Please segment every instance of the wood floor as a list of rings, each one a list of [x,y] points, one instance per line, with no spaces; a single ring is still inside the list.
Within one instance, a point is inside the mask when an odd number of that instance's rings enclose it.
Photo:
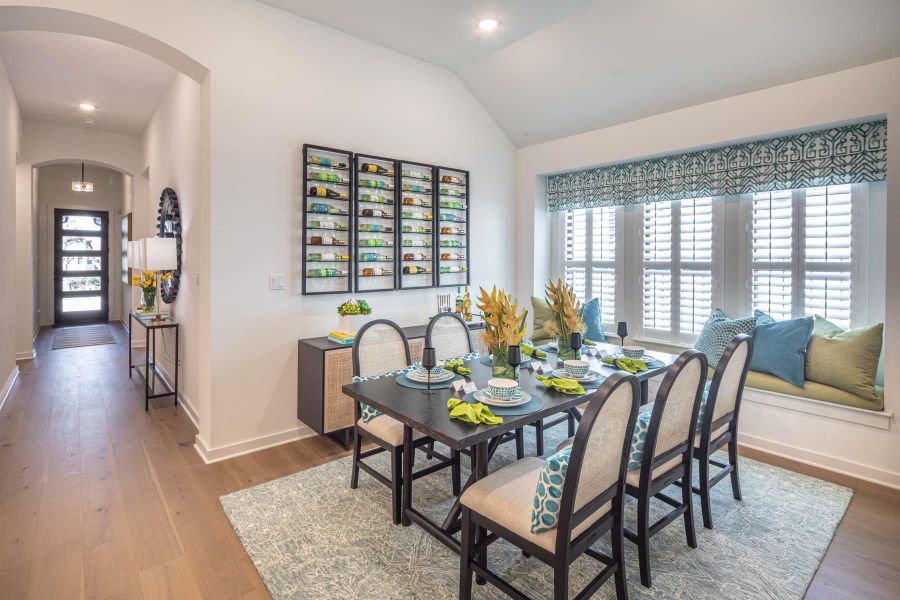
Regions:
[[[167,400],[156,400],[145,414],[141,386],[126,375],[127,349],[123,329],[112,326],[118,344],[51,351],[53,330],[42,330],[37,342],[37,359],[19,363],[21,375],[0,415],[0,598],[146,598],[267,598],[267,591],[222,512],[217,497],[347,455],[337,444],[325,438],[311,438],[212,465],[204,465],[192,447],[196,431],[185,415]],[[900,492],[755,454],[757,458],[856,488],[856,495],[809,590],[808,598],[896,598],[900,583]]]

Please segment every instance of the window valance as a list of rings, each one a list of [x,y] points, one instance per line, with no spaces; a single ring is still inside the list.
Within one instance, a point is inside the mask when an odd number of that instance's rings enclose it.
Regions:
[[[698,151],[548,176],[548,208],[551,212],[582,208],[646,203],[695,197],[716,196],[851,183],[885,181],[887,172],[887,120],[869,122]]]

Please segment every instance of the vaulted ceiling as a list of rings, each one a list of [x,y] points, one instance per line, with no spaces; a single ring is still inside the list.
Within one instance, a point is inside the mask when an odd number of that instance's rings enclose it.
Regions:
[[[645,0],[628,2],[620,0],[501,0],[482,2],[471,0],[330,0],[324,3],[301,0],[261,0],[275,6],[364,39],[455,71],[517,146],[522,146],[625,122],[663,112],[900,56],[900,0]],[[478,31],[476,21],[487,16],[498,18],[500,26],[492,32]]]

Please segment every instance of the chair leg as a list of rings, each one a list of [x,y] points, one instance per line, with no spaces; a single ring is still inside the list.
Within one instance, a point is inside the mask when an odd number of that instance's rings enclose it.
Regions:
[[[554,567],[554,600],[568,600],[568,565],[566,564],[557,563]]]
[[[471,519],[470,510],[464,507],[461,516],[462,520],[460,554],[460,571],[459,600],[470,600],[472,596],[472,586],[473,572],[471,568],[471,562],[473,557],[475,541],[474,536],[474,524]]]
[[[362,441],[358,430],[354,426],[354,442],[352,462],[350,489],[357,489],[358,485],[359,471],[359,456],[361,452],[361,445]]]
[[[431,460],[434,456],[434,440],[427,445],[427,449],[425,451],[426,457]]]
[[[732,438],[729,442],[728,447],[729,461],[733,468],[730,475],[734,499],[741,502],[742,498],[738,469],[738,457],[735,433],[733,433]]]
[[[576,429],[576,421],[573,414],[571,410],[567,414],[567,437],[571,438],[575,435]]]
[[[682,501],[686,507],[684,514],[684,520],[687,544],[692,548],[697,548],[696,536],[693,516],[692,485],[691,469],[689,467],[686,474],[682,479]],[[692,461],[692,458],[687,459]]]
[[[619,514],[610,533],[611,537],[611,550],[612,558],[618,566],[614,575],[616,594],[617,600],[627,600],[628,598],[625,570],[624,545],[624,515],[622,514],[624,510],[624,502],[618,501],[613,504],[619,506]]]
[[[543,420],[535,422],[536,449],[537,455],[539,457],[543,456],[544,452],[544,431]]]
[[[700,456],[698,461],[699,463],[699,484],[702,516],[704,527],[708,529],[713,529],[713,525],[711,513],[710,491],[709,482],[709,460],[708,456]]]
[[[517,460],[523,459],[525,455],[524,438],[524,428],[519,428],[515,430],[515,436],[516,452]]]
[[[402,493],[401,489],[402,483],[402,447],[396,447],[391,452],[391,484],[393,523],[396,525],[401,523],[401,509]]]
[[[643,492],[638,500],[637,525],[638,547],[640,578],[642,585],[649,588],[652,584],[650,568],[649,543],[650,543],[649,522],[649,497]]]
[[[461,492],[461,482],[460,459],[460,452],[457,450],[451,450],[451,462],[452,492],[454,496],[459,496]]]

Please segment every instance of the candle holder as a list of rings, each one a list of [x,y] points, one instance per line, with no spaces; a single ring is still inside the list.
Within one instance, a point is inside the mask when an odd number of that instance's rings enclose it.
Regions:
[[[434,347],[424,347],[422,355],[422,365],[426,370],[427,375],[426,394],[431,395],[430,383],[431,375],[431,370],[435,367],[437,362],[436,357],[436,351]]]
[[[519,379],[519,366],[522,362],[522,358],[521,347],[518,345],[509,345],[507,351],[507,361],[513,369],[513,377],[517,382]]]

